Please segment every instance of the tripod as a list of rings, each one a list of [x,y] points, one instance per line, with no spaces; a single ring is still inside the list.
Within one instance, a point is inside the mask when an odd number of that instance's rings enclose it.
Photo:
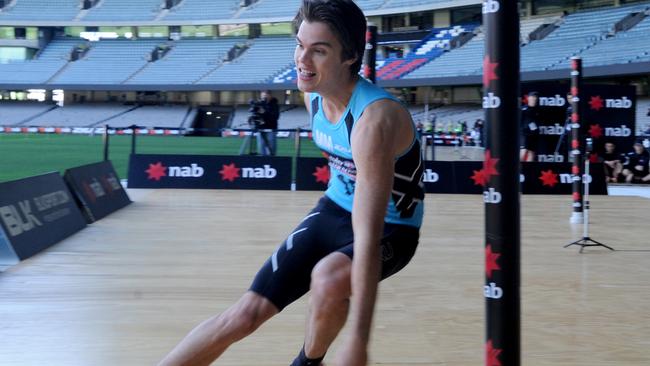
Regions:
[[[590,163],[589,154],[591,151],[591,139],[587,139],[587,147],[584,161],[585,167],[585,173],[583,181],[584,185],[583,208],[584,212],[583,227],[583,235],[582,239],[575,241],[564,246],[564,248],[574,245],[580,246],[581,247],[579,252],[582,253],[585,247],[592,247],[601,246],[613,251],[615,250],[607,245],[597,241],[589,237],[589,212],[590,208],[589,197],[589,186],[590,180],[588,179],[590,171]]]

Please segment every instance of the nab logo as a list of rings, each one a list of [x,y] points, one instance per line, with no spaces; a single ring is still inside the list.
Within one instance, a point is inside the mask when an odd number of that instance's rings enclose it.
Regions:
[[[624,96],[620,99],[606,99],[606,106],[607,108],[628,109],[632,107],[632,101],[627,98],[627,97]]]
[[[563,173],[559,174],[560,178],[560,182],[563,184],[571,184],[575,181],[582,181],[587,183],[591,183],[592,179],[591,175],[583,175],[581,180],[579,176],[578,176],[571,174],[566,173]]]
[[[555,123],[554,126],[539,126],[539,133],[542,135],[562,135],[563,133],[564,127],[561,126],[557,123]]]
[[[498,193],[494,188],[489,188],[488,191],[484,191],[483,194],[483,198],[485,203],[497,204],[501,202],[502,200],[502,195],[499,191]]]
[[[627,137],[631,136],[632,130],[625,125],[620,126],[622,127],[606,127],[605,130],[605,135],[607,136],[622,137]]]
[[[537,156],[538,163],[539,162],[550,162],[563,163],[565,160],[564,156],[559,154],[553,154],[547,155],[541,154]]]
[[[277,170],[271,167],[271,166],[267,164],[262,167],[254,168],[250,167],[246,167],[242,168],[242,178],[265,179],[274,179],[277,175]]]
[[[501,105],[501,101],[500,97],[496,96],[495,95],[495,94],[490,92],[489,94],[488,92],[488,96],[483,97],[483,101],[482,106],[485,109],[495,109],[500,107]]]
[[[0,217],[5,224],[10,235],[14,237],[29,231],[37,227],[43,225],[32,213],[30,201],[27,200],[18,202],[19,210],[13,205],[9,205],[0,207]]]
[[[191,177],[195,178],[202,177],[204,173],[204,169],[193,162],[190,166],[172,166],[168,167],[169,171],[169,177]]]
[[[483,14],[494,13],[498,12],[500,9],[500,5],[499,1],[493,0],[488,0],[483,2],[482,8],[482,12]]]
[[[540,97],[540,106],[547,106],[562,107],[566,105],[566,99],[562,97],[558,94],[557,94],[553,97]]]
[[[425,183],[435,183],[439,181],[439,174],[430,169],[426,169],[424,175],[423,174],[423,179]]]
[[[498,299],[502,298],[503,294],[503,289],[497,286],[495,282],[490,282],[489,285],[485,285],[484,288],[484,297],[494,299]]]

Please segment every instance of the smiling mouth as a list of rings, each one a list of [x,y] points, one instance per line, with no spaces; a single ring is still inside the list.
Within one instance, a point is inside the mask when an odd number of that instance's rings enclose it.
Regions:
[[[303,69],[299,69],[299,75],[304,78],[311,78],[315,76],[316,74],[316,73]]]

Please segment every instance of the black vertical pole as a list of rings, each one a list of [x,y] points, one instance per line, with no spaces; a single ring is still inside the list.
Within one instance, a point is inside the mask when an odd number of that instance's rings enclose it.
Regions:
[[[109,158],[109,135],[108,131],[109,129],[109,125],[107,124],[106,123],[105,128],[103,135],[103,145],[104,143],[103,150],[103,160],[108,162]]]
[[[366,39],[366,48],[364,64],[365,64],[364,71],[364,77],[373,83],[377,82],[376,81],[376,59],[377,37],[377,26],[370,24],[367,26]]]
[[[131,148],[131,154],[135,154],[136,152],[136,142],[137,126],[135,125],[130,126],[130,127],[132,131]]]
[[[580,57],[573,57],[571,60],[571,93],[572,99],[571,104],[572,110],[571,121],[571,154],[573,161],[572,171],[573,187],[572,185],[573,211],[569,222],[579,224],[583,223],[583,207],[582,203],[583,187],[581,183],[583,174],[582,171],[582,159],[581,132],[582,116],[583,114],[580,101],[580,96],[582,92],[582,61]]]
[[[520,78],[519,18],[517,1],[485,0],[482,7],[485,36],[485,52],[483,64],[483,79],[484,91],[483,104],[487,125],[487,140],[484,165],[481,174],[484,183],[485,221],[485,279],[484,294],[486,301],[486,366],[520,366],[520,173],[519,148],[520,106],[519,102]]]

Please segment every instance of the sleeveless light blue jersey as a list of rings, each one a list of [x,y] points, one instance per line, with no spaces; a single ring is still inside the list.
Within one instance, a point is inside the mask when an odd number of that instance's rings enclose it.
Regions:
[[[316,93],[310,94],[313,139],[317,146],[328,155],[330,173],[330,180],[325,194],[337,204],[348,211],[352,211],[356,179],[356,167],[352,157],[351,140],[352,130],[368,105],[378,100],[385,99],[398,100],[382,89],[372,84],[363,78],[359,78],[346,109],[340,120],[335,123],[328,121],[323,111],[322,104],[322,97]],[[395,172],[392,195],[385,218],[385,222],[420,227],[422,222],[423,210],[424,189],[422,177],[424,167],[421,155],[419,139],[416,132],[411,148],[395,160]]]

